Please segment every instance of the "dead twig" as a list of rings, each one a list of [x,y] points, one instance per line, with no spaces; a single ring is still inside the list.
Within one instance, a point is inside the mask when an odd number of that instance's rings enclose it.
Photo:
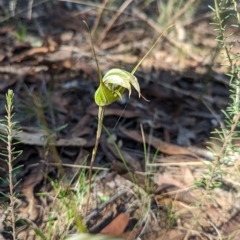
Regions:
[[[101,6],[98,11],[97,16],[97,17],[92,28],[92,36],[94,36],[94,34],[99,24],[102,14],[105,9],[106,6],[108,2],[108,0],[103,0],[103,2]]]
[[[98,42],[97,40],[97,44],[99,47],[106,36],[107,32],[110,30],[114,23],[121,14],[132,1],[133,0],[128,0],[124,2],[116,13],[112,18],[104,29],[102,33],[99,37]]]

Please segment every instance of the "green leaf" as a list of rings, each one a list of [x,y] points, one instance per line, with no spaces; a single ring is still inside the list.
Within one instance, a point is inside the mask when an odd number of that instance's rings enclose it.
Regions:
[[[37,228],[33,228],[34,231],[37,236],[38,236],[43,240],[47,240],[47,238],[41,230]]]

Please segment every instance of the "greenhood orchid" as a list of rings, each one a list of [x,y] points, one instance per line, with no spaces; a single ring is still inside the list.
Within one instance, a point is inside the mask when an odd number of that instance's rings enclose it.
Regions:
[[[127,89],[129,93],[129,98],[131,95],[132,85],[138,93],[139,97],[143,97],[146,100],[140,93],[140,87],[137,79],[134,75],[139,66],[156,45],[162,36],[172,25],[165,29],[152,46],[131,72],[131,73],[125,70],[117,68],[113,68],[106,73],[104,77],[102,77],[93,43],[92,38],[89,27],[85,21],[84,22],[89,32],[92,48],[93,54],[96,62],[100,84],[95,93],[95,103],[99,106],[98,117],[98,126],[95,145],[93,150],[90,164],[89,177],[89,187],[86,205],[85,214],[85,218],[87,213],[90,199],[91,188],[92,174],[92,170],[98,147],[100,140],[103,123],[104,113],[105,107],[113,103],[120,98],[122,98],[122,94],[124,93],[125,89]]]
[[[110,70],[109,70],[101,80],[100,78],[100,85],[96,91],[95,94],[95,101],[98,106],[103,107],[113,103],[114,102],[119,98],[121,98],[124,91],[126,88],[129,92],[129,98],[131,94],[131,85],[135,88],[139,95],[139,97],[141,96],[139,83],[138,82],[137,78],[132,74],[122,69],[115,68]]]

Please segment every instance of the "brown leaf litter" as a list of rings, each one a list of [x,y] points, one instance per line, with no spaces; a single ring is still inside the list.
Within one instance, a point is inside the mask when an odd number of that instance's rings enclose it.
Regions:
[[[227,166],[223,169],[226,175],[222,178],[223,186],[215,189],[209,195],[202,187],[195,187],[199,180],[208,176],[208,161],[212,161],[211,153],[205,149],[209,134],[223,117],[219,111],[227,106],[229,93],[225,86],[229,80],[224,74],[226,69],[220,66],[222,59],[217,55],[214,63],[212,54],[217,48],[214,34],[205,17],[193,25],[185,23],[179,26],[185,37],[181,40],[178,32],[173,31],[164,37],[162,41],[147,58],[136,73],[142,88],[142,93],[150,102],[134,97],[129,100],[126,96],[106,109],[104,123],[112,135],[110,136],[103,131],[100,148],[96,159],[94,169],[100,167],[93,186],[91,208],[85,221],[90,233],[102,233],[129,239],[223,239],[232,236],[234,240],[239,238],[239,178],[238,159],[235,167]],[[18,29],[18,22],[0,28],[1,41],[0,62],[1,90],[0,113],[3,118],[5,114],[4,101],[6,89],[12,87],[15,93],[14,105],[16,121],[23,131],[13,134],[14,140],[22,141],[18,148],[23,150],[23,154],[14,162],[14,167],[21,166],[14,179],[15,183],[20,180],[17,187],[16,212],[20,220],[16,222],[18,227],[17,237],[24,240],[39,239],[39,231],[50,239],[64,239],[66,235],[76,232],[73,218],[69,217],[69,205],[76,204],[74,211],[79,214],[83,213],[85,194],[79,195],[78,182],[74,177],[86,171],[95,138],[97,109],[93,104],[93,95],[98,83],[97,73],[90,46],[88,33],[81,22],[85,20],[97,30],[93,34],[100,67],[103,72],[117,66],[131,70],[146,52],[158,33],[162,32],[162,28],[154,19],[157,14],[154,0],[148,7],[134,1],[126,1],[115,11],[111,10],[110,1],[96,2],[90,6],[56,1],[51,9],[44,3],[38,4],[33,8],[34,20],[26,21],[25,12],[19,11],[15,18],[21,17],[21,22],[27,26],[27,38],[20,43],[12,33]],[[6,232],[11,226],[7,199],[1,194],[0,221],[0,239],[11,239]],[[9,190],[6,180],[8,167],[4,162],[0,162],[0,191],[6,195]],[[69,190],[77,197],[73,199],[67,195]],[[66,178],[61,177],[61,170],[64,170]],[[4,128],[1,123],[0,130],[4,134]],[[147,150],[142,150],[145,143]],[[84,180],[84,187],[89,182]],[[6,146],[0,142],[2,148]]]

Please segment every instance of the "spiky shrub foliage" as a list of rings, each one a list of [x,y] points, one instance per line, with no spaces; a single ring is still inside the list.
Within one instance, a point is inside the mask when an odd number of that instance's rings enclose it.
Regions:
[[[230,87],[230,97],[231,101],[226,110],[223,112],[225,116],[225,124],[219,130],[215,130],[214,134],[218,136],[217,138],[222,144],[217,153],[213,152],[215,157],[213,164],[209,166],[210,173],[209,178],[205,183],[206,189],[209,190],[219,185],[222,176],[227,174],[222,169],[223,166],[229,165],[234,163],[234,156],[236,153],[240,153],[239,147],[234,144],[233,140],[240,137],[237,129],[240,127],[240,68],[239,63],[240,57],[239,53],[233,55],[232,50],[234,45],[239,44],[239,41],[234,33],[228,35],[227,31],[236,28],[240,29],[240,16],[238,4],[236,0],[214,0],[214,7],[209,6],[215,15],[213,25],[216,26],[215,30],[218,34],[216,40],[222,48],[222,64],[229,67],[229,71],[228,76],[230,76],[229,89]],[[227,12],[227,15],[223,15]]]
[[[16,210],[17,206],[16,205],[16,197],[15,189],[18,183],[16,180],[16,171],[22,166],[14,167],[14,162],[21,153],[21,151],[16,151],[14,146],[18,143],[13,141],[13,135],[20,131],[15,127],[17,122],[13,122],[12,119],[14,115],[13,112],[13,104],[14,94],[12,90],[8,90],[6,97],[6,101],[7,103],[5,107],[6,113],[5,119],[1,120],[0,119],[1,129],[0,139],[6,144],[6,148],[2,149],[0,153],[1,157],[1,161],[5,162],[8,169],[7,173],[8,177],[5,179],[0,178],[3,181],[7,181],[9,188],[9,194],[2,193],[9,201],[9,206],[7,210],[10,214],[9,220],[6,224],[11,227],[10,233],[11,233],[13,240],[17,239],[16,226],[17,219]],[[2,168],[1,171],[7,171]]]

